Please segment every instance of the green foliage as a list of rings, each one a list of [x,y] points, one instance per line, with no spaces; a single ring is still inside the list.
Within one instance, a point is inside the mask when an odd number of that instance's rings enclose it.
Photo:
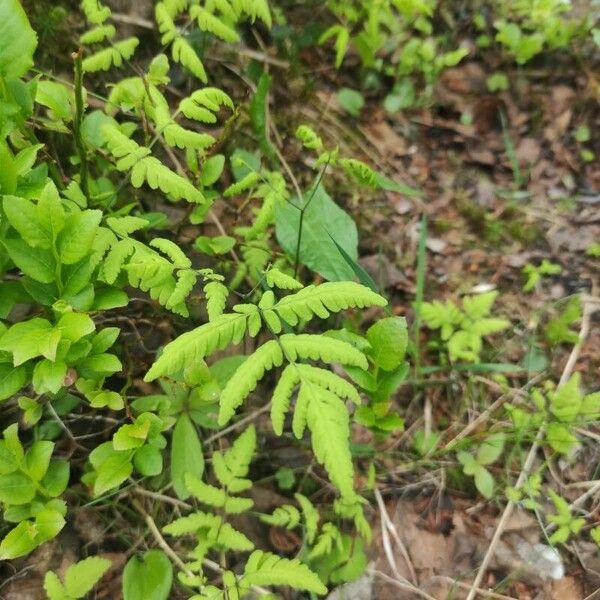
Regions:
[[[539,266],[529,263],[524,266],[522,271],[524,276],[527,278],[526,282],[523,287],[524,292],[529,292],[536,288],[536,287],[541,280],[543,276],[548,276],[562,273],[562,269],[560,265],[552,263],[546,259],[543,259]]]
[[[57,536],[65,524],[66,504],[58,498],[65,490],[69,481],[69,462],[53,458],[54,443],[46,440],[35,441],[26,451],[19,438],[17,423],[6,428],[0,441],[0,502],[2,506],[4,522],[16,524],[4,536],[0,542],[0,559],[4,560],[13,559],[27,554],[44,542]]]
[[[101,557],[90,557],[71,565],[66,569],[63,582],[53,571],[49,571],[45,574],[44,583],[44,588],[49,600],[76,600],[85,597],[97,583],[111,566],[111,561]]]
[[[505,330],[511,324],[507,320],[489,316],[498,293],[494,291],[481,294],[477,296],[465,297],[462,302],[462,311],[451,301],[441,302],[423,303],[421,307],[421,317],[428,328],[434,330],[440,330],[440,337],[446,348],[451,361],[462,360],[474,362],[479,362],[479,358],[485,336]]]
[[[573,515],[570,507],[568,503],[550,488],[548,491],[557,512],[556,514],[548,515],[547,520],[557,526],[556,531],[550,536],[549,540],[551,544],[566,543],[572,534],[576,534],[580,532],[586,522],[584,518],[577,518]]]
[[[485,440],[478,448],[475,454],[463,451],[457,453],[457,457],[462,466],[465,475],[473,476],[476,488],[486,498],[491,498],[494,492],[494,478],[486,466],[496,462],[503,452],[505,441],[505,436],[503,432],[499,432],[494,434],[489,435]]]
[[[135,556],[129,559],[123,571],[122,589],[124,600],[168,600],[172,585],[172,566],[168,557],[161,550],[149,550],[139,559]]]
[[[575,296],[569,300],[561,313],[557,316],[549,321],[544,329],[544,336],[547,342],[552,346],[556,346],[562,343],[567,343],[572,344],[577,343],[579,335],[571,329],[572,325],[581,318],[582,311],[581,306],[581,300],[579,296]]]

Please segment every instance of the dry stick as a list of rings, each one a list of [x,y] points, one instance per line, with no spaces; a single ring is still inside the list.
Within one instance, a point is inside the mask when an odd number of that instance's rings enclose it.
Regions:
[[[271,406],[271,401],[265,405],[254,411],[245,417],[241,419],[235,423],[213,435],[203,440],[203,444],[208,444],[226,435],[231,432],[236,430],[247,423],[252,421],[260,415],[268,411]]]
[[[476,576],[466,600],[474,600],[478,592],[476,588],[479,588],[492,559],[497,545],[500,539],[516,505],[515,501],[509,500],[501,517]],[[593,304],[584,300],[581,327],[578,341],[572,350],[559,381],[559,386],[563,385],[570,377],[578,359],[584,342],[589,332]],[[538,448],[544,434],[544,423],[539,428],[522,470],[515,485],[515,489],[519,490],[526,481],[532,468]]]
[[[175,565],[185,573],[187,577],[193,577],[194,575],[185,564],[168,544],[162,535],[154,520],[135,499],[131,502],[138,511],[143,516],[146,523],[156,542]],[[205,557],[202,562],[204,566],[220,574],[224,572],[223,568],[215,562]],[[267,595],[270,594],[269,590],[260,586],[253,585],[252,588],[259,593]]]
[[[516,598],[480,588],[477,588],[475,591],[480,595],[486,598],[494,598],[500,600],[516,600]],[[469,590],[472,588],[469,585],[455,580],[450,577],[446,576],[435,576],[431,579],[442,580],[449,584],[464,590]]]
[[[155,522],[138,501],[134,500],[133,499],[132,504],[144,518],[147,525],[155,540],[165,553],[177,567],[185,573],[187,577],[191,578],[195,575],[189,570],[185,564],[168,544],[160,532]]]
[[[381,516],[382,533],[384,541],[384,547],[388,561],[395,575],[402,580],[406,579],[398,572],[393,555],[388,533],[392,535],[409,570],[413,583],[418,583],[417,577],[414,568],[407,550],[404,544],[398,534],[390,518],[379,490],[375,489],[375,495]]]
[[[403,590],[408,590],[426,600],[438,600],[418,588],[406,580],[399,580],[392,577],[381,571],[369,567],[368,572],[370,574],[379,577],[389,583]]]

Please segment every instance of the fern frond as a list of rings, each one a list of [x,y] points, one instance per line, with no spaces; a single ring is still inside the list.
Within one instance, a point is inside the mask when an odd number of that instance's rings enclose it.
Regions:
[[[272,27],[272,20],[267,0],[234,0],[234,3],[238,9],[238,12],[242,12],[250,17],[251,17],[253,23],[259,17],[269,29]]]
[[[306,538],[309,544],[312,544],[316,535],[320,518],[319,513],[310,500],[305,496],[297,492],[294,496],[302,510],[306,531]]]
[[[155,7],[155,19],[158,25],[159,31],[162,35],[161,40],[161,44],[167,44],[173,41],[178,35],[177,28],[173,20],[173,16],[168,9],[165,2],[158,2]]]
[[[145,376],[145,381],[151,381],[163,375],[175,373],[181,369],[203,359],[214,351],[223,349],[229,345],[239,343],[246,332],[248,316],[244,314],[223,314],[214,320],[180,336],[165,347],[162,353]]]
[[[280,317],[292,326],[297,324],[301,320],[311,320],[315,315],[321,318],[326,318],[332,313],[351,308],[364,308],[370,306],[385,306],[387,302],[384,298],[366,287],[354,282],[328,282],[318,285],[310,285],[295,293],[280,300],[272,309],[278,313]]]
[[[199,538],[210,542],[210,546],[216,546],[220,548],[236,551],[249,551],[254,548],[254,544],[243,534],[235,529],[228,523],[223,521],[220,516],[199,511],[190,515],[176,519],[164,527],[162,531],[167,534],[176,537],[190,534],[194,534]]]
[[[100,25],[89,30],[80,36],[80,44],[90,44],[99,43],[107,39],[112,39],[116,34],[116,28],[112,25]]]
[[[258,172],[252,171],[245,176],[239,181],[229,186],[224,190],[223,195],[226,197],[230,197],[235,196],[250,188],[259,180],[260,176]]]
[[[342,540],[340,531],[333,523],[327,522],[323,526],[320,534],[315,545],[311,550],[308,557],[311,559],[317,558],[331,553],[334,544],[340,549],[342,549]]]
[[[219,316],[223,314],[229,292],[227,287],[218,281],[211,281],[203,287],[207,302],[207,309],[209,321],[214,321]]]
[[[305,364],[295,364],[299,372],[299,377],[303,380],[307,380],[325,389],[329,390],[339,397],[351,400],[356,404],[361,404],[361,399],[355,387],[343,378],[328,370]]]
[[[168,257],[176,268],[182,269],[186,269],[192,266],[191,260],[187,257],[179,247],[179,246],[170,240],[162,238],[154,238],[149,245],[160,250],[162,252]]]
[[[226,42],[235,43],[240,40],[239,36],[235,30],[230,27],[224,22],[209,12],[205,9],[198,5],[194,5],[190,9],[189,13],[191,17],[197,19],[198,27],[203,31],[209,32]]]
[[[202,204],[206,202],[204,195],[188,180],[174,172],[164,165],[156,158],[147,156],[138,161],[133,167],[131,173],[131,182],[134,187],[139,188],[145,180],[151,189],[159,189],[175,200],[184,199],[194,203]]]
[[[299,373],[296,368],[297,364],[289,364],[283,371],[273,393],[270,413],[273,430],[278,436],[282,435],[285,416],[288,410],[292,394],[296,386],[299,382]]]
[[[266,524],[291,530],[299,525],[301,517],[300,513],[297,508],[292,505],[285,504],[276,508],[271,515],[261,515],[260,520]]]
[[[205,483],[190,473],[185,473],[185,484],[189,491],[199,500],[205,504],[218,508],[222,508],[227,514],[239,514],[247,511],[253,506],[253,502],[251,498],[234,497],[230,496],[225,490]]]
[[[126,237],[130,234],[149,226],[149,221],[140,217],[130,216],[126,216],[122,217],[107,217],[106,222],[111,229],[118,235],[122,237]]]
[[[285,585],[299,590],[303,590],[317,594],[325,594],[328,590],[316,574],[311,571],[308,567],[297,559],[289,560],[270,553],[256,550],[248,558],[240,584],[249,587],[255,585],[263,586],[268,585]]]
[[[298,358],[305,359],[319,360],[329,363],[338,363],[368,369],[368,363],[364,354],[355,348],[349,343],[322,335],[314,334],[285,334],[280,337],[280,342],[286,357],[290,362],[295,362]]]
[[[343,401],[335,394],[307,380],[303,380],[298,395],[292,426],[293,432],[299,440],[302,436],[307,425],[312,435],[311,444],[316,458],[324,467],[330,479],[344,498],[354,498],[353,481],[354,477],[352,461],[349,445],[350,432],[349,427],[349,416]]]
[[[304,286],[298,281],[293,277],[282,272],[276,268],[270,268],[265,274],[266,281],[269,286],[287,290],[300,289]]]
[[[261,346],[241,364],[226,385],[221,394],[219,415],[218,420],[219,425],[223,425],[229,421],[234,414],[236,409],[241,405],[250,392],[254,390],[266,372],[276,366],[280,366],[283,362],[283,355],[279,344],[272,339]]]
[[[80,6],[88,22],[95,25],[102,25],[111,14],[110,8],[102,4],[97,0],[82,0]]]
[[[213,113],[218,112],[223,105],[234,111],[235,107],[233,101],[225,92],[217,88],[212,87],[208,87],[196,91],[180,102],[179,109],[186,117],[203,122],[212,123],[216,123],[216,117]]]
[[[124,239],[113,245],[107,255],[103,265],[103,273],[105,281],[110,284],[113,284],[118,276],[127,258],[134,252],[135,248],[133,241],[128,239]]]
[[[338,161],[341,167],[353,178],[359,183],[371,187],[378,187],[376,172],[368,165],[360,160],[349,158],[343,158]]]
[[[252,487],[252,481],[245,478],[248,472],[250,463],[256,447],[256,432],[254,426],[251,425],[235,440],[231,448],[224,453],[218,452],[213,453],[213,468],[216,476],[219,481],[226,489],[228,493],[238,493],[246,490]]]
[[[184,302],[191,292],[197,281],[197,276],[195,272],[191,270],[180,270],[177,275],[177,280],[172,292],[165,304],[165,308],[172,310],[181,314],[181,310],[174,310]]]
[[[118,67],[122,65],[123,61],[131,58],[139,44],[139,38],[131,37],[126,39],[115,42],[111,47],[105,48],[85,58],[82,62],[82,68],[84,72],[93,72],[109,70],[113,66]]]
[[[318,135],[313,129],[306,125],[300,125],[297,129],[295,133],[296,138],[300,140],[305,148],[319,151],[323,148],[323,144],[322,139]]]
[[[170,122],[160,130],[163,135],[166,142],[172,147],[176,147],[182,149],[189,149],[202,151],[205,150],[215,143],[215,139],[211,134],[197,132],[186,129],[175,122]]]
[[[488,316],[495,301],[498,295],[498,291],[495,290],[474,296],[467,296],[463,298],[462,303],[465,312],[471,319],[476,320]]]

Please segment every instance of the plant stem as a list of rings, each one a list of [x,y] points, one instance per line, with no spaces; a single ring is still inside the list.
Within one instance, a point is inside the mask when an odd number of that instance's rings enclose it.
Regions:
[[[76,112],[73,124],[74,139],[80,163],[80,181],[83,192],[88,199],[89,197],[88,170],[87,158],[81,132],[81,127],[84,113],[83,92],[82,57],[84,51],[80,48],[77,52],[72,54],[74,60],[75,86],[74,91]]]
[[[329,160],[323,167],[317,177],[310,196],[307,201],[300,210],[300,217],[299,222],[298,237],[296,246],[294,266],[294,277],[296,277],[298,272],[300,261],[300,251],[303,227],[304,214],[314,197],[329,164]]]

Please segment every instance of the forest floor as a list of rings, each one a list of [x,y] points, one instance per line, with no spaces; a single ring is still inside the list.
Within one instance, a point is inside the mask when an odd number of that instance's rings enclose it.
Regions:
[[[483,502],[468,485],[449,476],[448,457],[415,460],[409,453],[410,433],[420,430],[440,432],[438,447],[447,447],[465,430],[474,435],[507,418],[501,405],[544,376],[559,380],[566,369],[580,373],[586,390],[598,389],[600,378],[600,328],[598,260],[585,251],[600,239],[600,161],[581,159],[582,146],[600,155],[599,138],[579,143],[573,134],[580,126],[598,132],[600,111],[597,104],[598,72],[547,61],[504,69],[510,79],[509,91],[490,93],[485,82],[495,65],[467,60],[441,74],[429,106],[389,115],[381,106],[381,97],[368,97],[357,118],[347,114],[336,98],[340,87],[357,87],[357,69],[350,59],[339,72],[321,47],[302,50],[300,66],[278,58],[276,50],[261,40],[258,52],[273,77],[269,106],[272,139],[290,166],[306,160],[296,145],[279,143],[291,134],[279,124],[307,122],[325,139],[397,180],[423,191],[418,198],[395,192],[368,192],[341,182],[334,198],[355,218],[360,234],[360,262],[390,299],[394,314],[406,316],[413,323],[422,224],[427,221],[424,300],[443,300],[487,289],[500,291],[494,312],[511,319],[511,333],[494,337],[486,362],[519,365],[524,369],[507,375],[507,387],[485,369],[466,374],[446,368],[402,388],[393,400],[405,422],[405,430],[380,442],[365,428],[355,425],[355,441],[376,446],[375,460],[383,469],[377,479],[376,501],[368,511],[375,531],[369,571],[352,587],[336,591],[329,597],[376,600],[464,598],[494,540],[493,554],[480,587],[495,590],[479,597],[550,600],[590,600],[600,596],[600,558],[596,544],[576,538],[561,546],[560,558],[544,555],[539,546],[546,543],[536,514],[519,510],[502,521],[505,502],[502,496]],[[1,585],[0,596],[6,600],[38,600],[44,570],[74,559],[87,544],[104,546],[117,569],[135,549],[112,551],[119,528],[128,524],[128,515],[114,507],[109,518],[99,517],[92,504],[78,512],[66,532],[31,555],[18,578]],[[575,461],[549,461],[551,484],[592,522],[600,522],[600,431],[595,424],[583,434],[590,437]],[[585,337],[571,365],[572,345],[558,344],[548,348],[543,339],[544,326],[564,309],[566,298],[582,294]],[[223,75],[220,85],[236,98],[252,96],[252,85],[242,76],[244,58],[227,54],[213,57]],[[253,529],[256,546],[291,553],[301,541],[282,530]],[[523,266],[546,259],[561,266],[561,272],[543,279],[530,293],[524,292]],[[257,511],[279,504],[278,490],[268,485],[253,490]],[[236,211],[220,200],[214,209],[225,229],[235,226]],[[436,366],[436,354],[429,351],[427,330],[421,332],[421,369]],[[120,582],[107,576],[95,598],[118,598]],[[273,460],[282,465],[297,458],[284,446],[273,449]],[[157,325],[146,327],[139,327],[144,343],[156,346]],[[138,8],[130,28],[144,34],[144,11]],[[500,468],[496,474],[517,480],[519,473]],[[565,571],[555,579],[556,569]]]

